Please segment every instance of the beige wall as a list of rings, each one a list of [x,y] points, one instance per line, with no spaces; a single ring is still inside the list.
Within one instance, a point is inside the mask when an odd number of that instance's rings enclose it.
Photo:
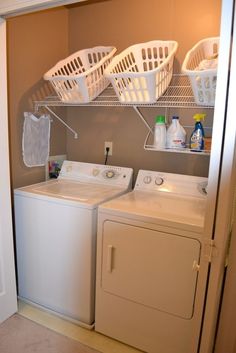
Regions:
[[[45,171],[44,167],[29,168],[24,165],[22,157],[22,150],[21,145],[22,143],[23,111],[34,111],[33,100],[37,99],[41,99],[50,92],[41,76],[60,59],[67,56],[68,52],[68,10],[64,8],[56,9],[12,18],[7,21],[8,39],[8,60],[9,110],[11,165],[12,186],[16,187],[29,184],[40,181],[44,179]],[[51,154],[63,154],[66,150],[66,133],[64,128],[55,119],[51,127]]]
[[[180,43],[175,66],[177,71],[181,65],[186,52],[195,42],[204,37],[219,35],[220,0],[201,0],[197,2],[184,0],[148,0],[144,1],[130,0],[91,0],[86,2],[70,6],[8,19],[9,106],[10,118],[10,140],[12,179],[13,187],[34,183],[44,179],[44,168],[28,168],[23,164],[21,148],[23,117],[23,111],[30,111],[34,109],[32,101],[36,99],[41,99],[48,94],[48,89],[42,77],[44,73],[58,61],[76,50],[97,45],[115,45],[119,51],[132,44],[155,39],[175,39]],[[144,151],[143,144],[148,131],[132,108],[106,108],[72,107],[58,109],[59,114],[63,119],[67,116],[69,124],[80,133],[78,141],[74,139],[70,132],[54,119],[51,134],[51,155],[67,153],[69,159],[98,163],[104,163],[104,141],[113,141],[113,156],[109,158],[108,163],[115,165],[132,166],[136,172],[139,168],[198,175],[207,175],[208,169],[208,157]],[[172,109],[167,112],[168,118],[175,114],[179,114],[184,125],[192,125],[192,119],[193,111]],[[154,117],[165,110],[152,109],[141,109],[151,126],[154,122]],[[208,115],[206,125],[211,125],[213,114],[207,111]],[[191,134],[191,127],[187,132]]]
[[[140,0],[89,0],[91,1],[70,6],[69,19],[69,40],[70,52],[90,46],[101,45],[115,45],[120,52],[130,45],[156,39],[161,39],[166,40],[171,39],[177,40],[179,44],[179,48],[177,58],[181,63],[187,50],[197,41],[205,37],[211,36],[215,36],[219,34],[219,20],[221,5],[221,0],[201,0],[197,1],[181,0],[148,0],[144,1]]]
[[[199,40],[206,37],[219,35],[220,1],[212,0],[189,1],[185,0],[148,0],[144,1],[130,0],[106,0],[104,1],[92,1],[70,6],[69,17],[69,49],[71,53],[79,49],[100,45],[115,45],[119,52],[133,44],[156,39],[176,40],[180,43],[175,66],[176,72],[181,65],[186,52]],[[148,151],[144,151],[143,144],[148,131],[132,108],[89,108],[69,108],[68,113],[68,121],[74,129],[80,131],[80,138],[76,142],[69,134],[67,140],[67,151],[70,159],[100,163],[104,162],[104,141],[114,141],[114,151],[113,156],[109,158],[108,163],[133,167],[136,171],[142,168],[189,174],[202,175],[206,176],[208,172],[208,158],[204,156],[194,156]],[[168,113],[168,119],[174,114],[179,114],[183,125],[193,125],[193,111],[172,109]],[[164,109],[160,110],[152,108],[142,110],[150,125],[153,125],[155,116],[160,113],[165,113]],[[205,125],[210,125],[212,121],[212,112],[207,111],[208,117]],[[188,137],[193,129],[188,129]]]

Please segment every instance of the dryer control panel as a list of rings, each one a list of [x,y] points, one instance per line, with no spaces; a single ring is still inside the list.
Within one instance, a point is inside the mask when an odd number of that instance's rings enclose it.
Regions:
[[[109,185],[127,187],[131,187],[132,181],[133,170],[130,168],[115,166],[87,163],[72,161],[68,161],[64,161],[59,175],[59,179],[67,179],[80,181],[92,183],[100,183]]]
[[[140,170],[138,174],[137,179],[135,185],[135,190],[156,191],[171,193],[182,195],[196,196],[200,196],[206,197],[207,179],[208,178],[192,176],[178,174],[166,173],[155,171]]]

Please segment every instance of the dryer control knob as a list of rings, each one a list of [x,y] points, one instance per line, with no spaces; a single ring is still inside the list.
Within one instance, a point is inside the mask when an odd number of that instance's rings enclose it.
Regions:
[[[152,180],[152,177],[150,176],[145,176],[143,180],[144,183],[146,184],[150,184]]]
[[[155,180],[155,184],[159,186],[163,184],[164,180],[162,177],[157,177]]]

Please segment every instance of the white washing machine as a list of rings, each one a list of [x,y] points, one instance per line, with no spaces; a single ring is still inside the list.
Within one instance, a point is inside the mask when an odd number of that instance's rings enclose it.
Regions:
[[[51,310],[68,318],[73,321],[89,328],[93,327],[94,319],[96,243],[97,219],[97,207],[101,203],[124,193],[131,188],[132,169],[68,161],[64,162],[58,179],[48,181],[17,189],[14,192],[15,222],[19,297],[25,300]]]
[[[140,170],[138,175],[135,187],[133,191],[99,206],[98,217],[96,293],[95,330],[147,352],[158,353],[195,353],[197,349],[197,336],[199,332],[198,324],[201,313],[200,308],[204,299],[203,278],[207,272],[207,265],[200,264],[200,257],[202,249],[207,179],[205,178]],[[203,276],[200,272],[201,267],[203,271]]]

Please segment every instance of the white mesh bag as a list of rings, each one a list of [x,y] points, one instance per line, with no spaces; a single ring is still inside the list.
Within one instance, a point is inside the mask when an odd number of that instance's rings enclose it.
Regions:
[[[22,146],[23,160],[26,166],[29,167],[44,166],[47,162],[49,155],[50,128],[50,115],[42,115],[38,118],[33,114],[29,112],[25,112],[24,115],[25,119],[24,120],[23,131]]]

